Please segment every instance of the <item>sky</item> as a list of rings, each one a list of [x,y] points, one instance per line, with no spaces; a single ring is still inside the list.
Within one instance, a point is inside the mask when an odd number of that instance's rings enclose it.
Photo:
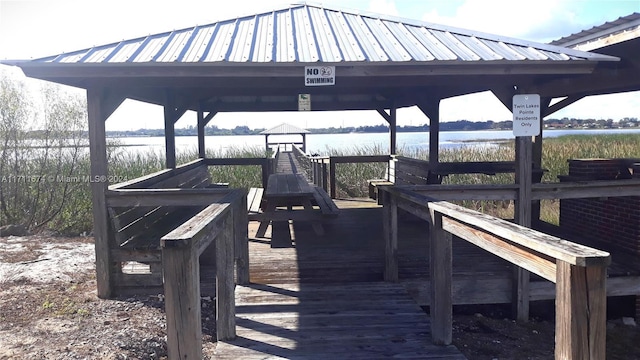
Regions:
[[[264,0],[58,0],[0,0],[0,60],[33,59],[168,31],[190,27],[271,10],[296,1]],[[640,0],[335,0],[326,0],[313,3],[385,14],[410,19],[414,19],[539,42],[548,42],[616,19],[640,11]],[[381,116],[374,111],[347,112],[273,113],[233,113],[216,115],[210,124],[223,128],[246,126],[253,128],[270,128],[284,122],[307,128],[376,125],[385,123]],[[622,94],[587,97],[550,116],[554,118],[564,117],[618,119],[625,117],[640,117],[640,92]],[[482,93],[442,100],[440,113],[441,121],[468,120],[472,121],[509,120],[512,114],[491,93]],[[163,124],[163,111],[160,107],[127,100],[106,122],[107,130],[135,130],[141,128],[161,128]],[[420,125],[430,121],[416,108],[398,109],[398,125]],[[196,114],[189,112],[177,123],[177,127],[195,126]],[[0,71],[18,79],[24,79],[21,70],[0,64]]]

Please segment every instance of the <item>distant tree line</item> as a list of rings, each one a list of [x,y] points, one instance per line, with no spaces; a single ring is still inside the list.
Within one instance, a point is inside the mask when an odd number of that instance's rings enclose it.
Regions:
[[[544,120],[544,128],[622,128],[639,126],[637,118],[626,117],[617,121],[610,119],[579,119],[566,117],[561,119],[550,119]],[[444,122],[440,123],[440,131],[466,131],[489,130],[512,130],[512,121],[508,120],[502,121],[495,121],[491,120],[478,122],[466,120],[456,120],[458,121]],[[380,124],[371,126],[315,128],[306,129],[313,134],[369,133],[382,133],[390,131],[387,125]],[[231,129],[226,129],[214,125],[205,127],[205,135],[209,136],[216,135],[256,135],[265,130],[264,128],[251,129],[247,126],[237,126]],[[108,131],[107,136],[114,137],[155,136],[164,136],[164,129],[141,129],[137,130],[117,131]],[[429,132],[429,125],[423,124],[421,125],[397,126],[397,132]],[[197,136],[197,128],[193,126],[175,129],[176,136]]]

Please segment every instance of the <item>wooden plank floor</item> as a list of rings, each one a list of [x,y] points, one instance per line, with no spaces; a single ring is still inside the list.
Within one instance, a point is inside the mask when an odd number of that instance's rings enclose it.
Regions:
[[[367,283],[335,284],[280,284],[239,286],[236,291],[237,329],[238,339],[217,343],[216,359],[370,359],[395,357],[409,359],[465,359],[454,346],[438,346],[431,344],[428,316],[411,299],[401,285],[381,282]]]

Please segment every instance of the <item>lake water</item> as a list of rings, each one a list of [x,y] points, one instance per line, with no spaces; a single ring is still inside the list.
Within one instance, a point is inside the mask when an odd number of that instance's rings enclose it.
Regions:
[[[354,133],[350,134],[307,134],[307,151],[310,153],[327,154],[328,149],[348,150],[366,147],[376,147],[388,152],[389,137],[387,133]],[[466,146],[496,146],[501,141],[514,139],[513,131],[508,130],[504,131],[456,131],[440,133],[440,148],[454,148]],[[265,139],[263,135],[247,135],[245,136],[205,136],[205,144],[208,149],[218,150],[232,148],[263,147]],[[129,152],[146,152],[152,150],[156,152],[164,152],[164,137],[130,137],[114,139],[123,146],[123,150]],[[397,133],[397,148],[412,151],[419,149],[427,149],[429,145],[429,132],[420,132],[416,133]],[[544,138],[556,137],[565,135],[631,133],[640,133],[640,129],[581,130],[548,130],[543,133]],[[197,149],[197,136],[178,136],[176,140],[176,152],[188,151]],[[273,135],[269,137],[269,142],[280,142],[301,141],[301,136],[277,136]]]

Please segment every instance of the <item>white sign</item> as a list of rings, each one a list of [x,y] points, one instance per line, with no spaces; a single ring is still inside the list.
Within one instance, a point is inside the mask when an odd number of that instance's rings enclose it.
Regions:
[[[311,105],[310,94],[299,94],[298,99],[298,110],[301,111],[310,111],[311,109]]]
[[[305,66],[305,86],[330,86],[335,85],[335,66]]]
[[[515,136],[536,136],[540,134],[541,122],[542,120],[540,114],[540,96],[537,94],[523,94],[521,95],[514,95],[512,100],[513,106],[512,110],[513,116],[513,132]]]

